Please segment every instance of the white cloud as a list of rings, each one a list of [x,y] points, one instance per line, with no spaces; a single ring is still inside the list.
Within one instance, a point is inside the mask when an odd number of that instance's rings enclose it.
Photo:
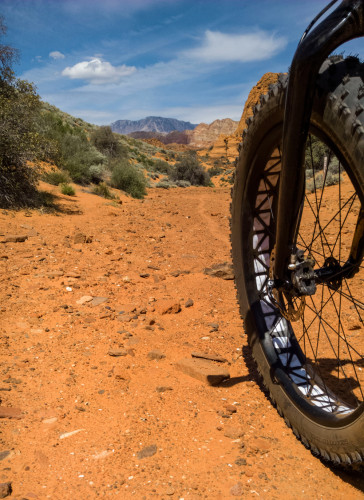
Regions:
[[[62,53],[58,51],[54,51],[49,53],[49,57],[57,60],[58,59],[64,59],[65,57],[66,56]]]
[[[136,67],[123,65],[119,66],[114,66],[108,62],[97,58],[95,58],[89,61],[83,61],[78,63],[71,67],[67,67],[62,71],[62,75],[74,79],[81,79],[86,80],[93,84],[116,83],[120,81],[124,77],[130,75],[136,71]]]
[[[278,37],[274,34],[259,30],[251,33],[241,34],[225,34],[220,32],[207,30],[202,45],[198,47],[183,52],[184,56],[201,60],[209,63],[218,62],[247,62],[268,59],[283,49],[286,45],[287,41],[282,37]]]

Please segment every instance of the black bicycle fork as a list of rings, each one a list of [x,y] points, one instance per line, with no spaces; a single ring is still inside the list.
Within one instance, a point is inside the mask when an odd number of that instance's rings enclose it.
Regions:
[[[350,40],[364,35],[364,0],[345,0],[312,31],[308,34],[313,22],[304,34],[299,44],[291,65],[286,99],[283,132],[282,153],[282,163],[279,193],[275,255],[273,274],[276,283],[286,283],[289,279],[289,268],[296,253],[295,244],[303,205],[305,185],[304,156],[305,144],[307,139],[315,89],[315,84],[320,67],[329,54],[340,45]],[[351,270],[355,264],[359,265],[363,257],[364,245],[364,214],[362,209],[360,214],[354,235],[350,254]],[[330,3],[327,7],[314,21],[336,2],[337,0]],[[326,278],[321,275],[321,281]]]

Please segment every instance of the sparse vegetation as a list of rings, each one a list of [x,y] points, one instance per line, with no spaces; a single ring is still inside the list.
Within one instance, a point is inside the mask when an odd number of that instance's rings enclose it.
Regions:
[[[173,169],[172,168],[167,161],[165,161],[160,159],[156,159],[152,167],[152,170],[156,172],[162,173],[168,175],[171,173]]]
[[[40,139],[35,130],[35,121],[40,109],[40,101],[33,85],[23,80],[16,79],[12,70],[12,66],[17,57],[17,52],[14,48],[0,43],[0,208],[34,205],[40,202],[36,187],[39,174],[34,163],[31,167],[28,162],[36,160]],[[6,34],[6,27],[3,19],[0,15],[0,39]]]
[[[175,183],[168,180],[163,180],[159,182],[154,186],[157,188],[167,189],[171,188],[175,188],[176,186],[176,184]]]
[[[62,194],[69,196],[75,196],[75,191],[73,187],[70,184],[64,183],[62,184],[61,185],[61,190]]]
[[[56,171],[50,171],[46,173],[42,176],[43,180],[48,183],[57,186],[63,183],[63,184],[68,183],[71,181],[69,174],[65,171],[58,170]]]
[[[134,167],[125,159],[121,159],[114,162],[112,166],[111,185],[116,188],[124,191],[128,193],[135,198],[143,198],[146,194],[146,190],[147,182],[143,174]]]
[[[211,182],[209,175],[203,168],[195,152],[190,152],[185,155],[179,159],[169,177],[173,181],[181,180],[188,181],[193,185],[209,186]]]
[[[116,196],[112,194],[109,188],[105,182],[101,182],[93,187],[92,189],[92,193],[105,198],[108,199],[114,199],[117,197]]]
[[[221,174],[225,171],[224,170],[219,164],[215,165],[214,163],[214,166],[207,170],[208,173],[210,177],[213,177]]]
[[[121,144],[117,138],[116,134],[114,134],[109,126],[101,126],[92,132],[91,137],[91,142],[96,148],[99,151],[106,156],[113,158],[120,157],[128,157],[128,151],[125,145]]]

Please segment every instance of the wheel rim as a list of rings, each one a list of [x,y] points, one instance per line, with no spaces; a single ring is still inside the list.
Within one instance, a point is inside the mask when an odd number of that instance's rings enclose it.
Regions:
[[[258,306],[259,323],[263,326],[265,340],[262,344],[271,365],[275,363],[284,374],[282,383],[299,403],[311,416],[315,414],[319,420],[329,420],[334,425],[363,411],[364,373],[363,347],[364,343],[364,305],[361,299],[364,280],[363,263],[352,279],[344,279],[339,283],[332,282],[318,285],[315,295],[306,297],[306,306],[300,320],[292,323],[283,317],[270,298],[268,291],[268,280],[271,254],[274,247],[276,212],[281,161],[280,147],[270,147],[271,153],[268,158],[258,154],[255,171],[255,189],[250,199],[252,209],[252,231],[245,235],[243,226],[243,238],[253,250],[253,262],[247,258],[244,263],[249,274],[250,301]],[[309,134],[306,150],[306,190],[304,207],[296,245],[315,258],[315,268],[345,263],[350,251],[351,239],[359,211],[362,193],[358,193],[354,187],[356,183],[354,174],[340,162],[326,146],[327,168],[323,171],[317,168],[315,157],[316,137]],[[320,132],[320,137],[327,145],[324,135]],[[277,133],[275,145],[279,142]]]

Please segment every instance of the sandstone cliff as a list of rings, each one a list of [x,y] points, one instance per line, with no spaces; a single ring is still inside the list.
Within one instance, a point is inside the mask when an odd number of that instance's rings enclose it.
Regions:
[[[188,131],[189,141],[189,145],[197,147],[204,147],[209,146],[215,142],[221,134],[225,135],[229,135],[233,133],[236,129],[238,122],[234,121],[229,118],[224,119],[218,119],[214,121],[209,125],[204,123],[199,124],[194,130]]]
[[[241,140],[242,131],[246,128],[246,121],[253,113],[252,109],[259,101],[260,96],[267,93],[270,85],[277,82],[279,74],[277,73],[265,73],[262,77],[251,90],[245,103],[244,109],[241,118],[237,127],[233,133],[220,135],[210,152],[210,158],[218,158],[226,155],[226,140],[228,147],[227,156],[230,161],[233,161],[238,154],[238,145]]]

